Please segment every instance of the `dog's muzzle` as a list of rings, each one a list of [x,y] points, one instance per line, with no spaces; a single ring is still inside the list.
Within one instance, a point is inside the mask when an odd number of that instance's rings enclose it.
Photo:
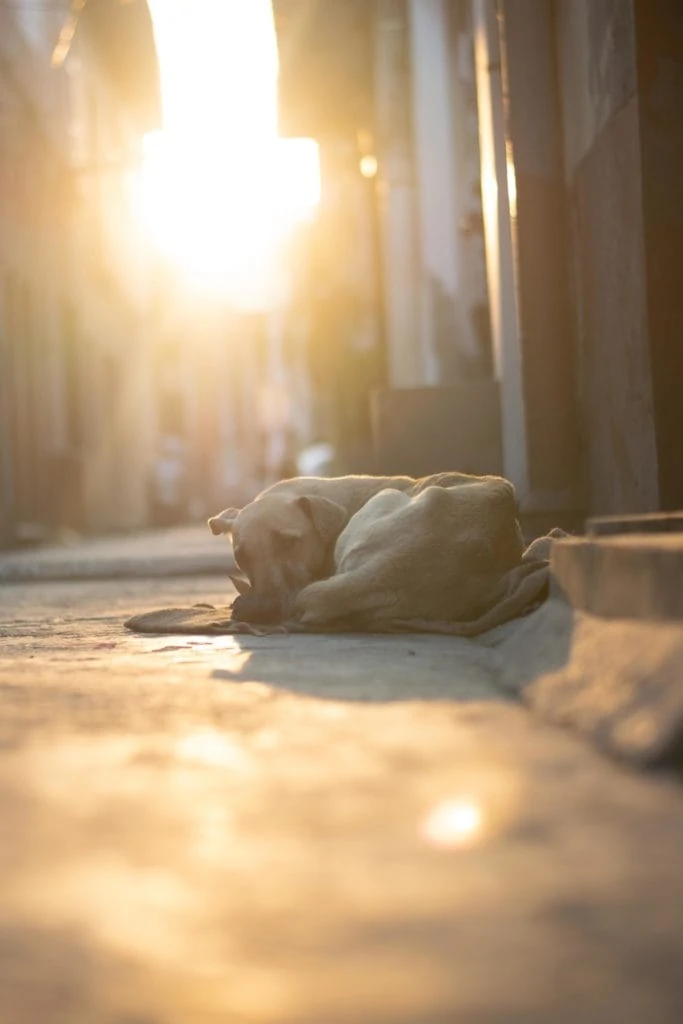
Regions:
[[[264,601],[254,597],[253,593],[239,595],[232,604],[231,611],[231,616],[233,620],[241,622],[272,625],[281,623],[287,618],[287,611],[282,603],[277,601]]]

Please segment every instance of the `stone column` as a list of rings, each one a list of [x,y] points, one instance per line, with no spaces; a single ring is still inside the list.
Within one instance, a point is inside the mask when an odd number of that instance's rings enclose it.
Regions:
[[[454,117],[454,62],[449,17],[449,5],[443,0],[409,0],[410,26],[416,184],[420,248],[420,299],[422,335],[430,383],[458,383],[462,359],[474,359],[476,347],[473,330],[463,310],[462,276],[458,246],[458,209],[464,184],[459,179],[459,164],[456,158],[456,127]]]
[[[375,87],[376,94],[375,138],[378,167],[377,182],[382,253],[388,383],[392,387],[414,386],[430,382],[427,363],[420,340],[417,276],[418,261],[410,109],[409,41],[405,0],[378,0],[375,12]]]
[[[679,0],[636,0],[634,5],[638,88],[638,102],[645,265],[645,284],[657,466],[657,478],[660,510],[683,509],[683,87],[683,11]]]
[[[506,107],[507,175],[511,189],[510,204],[516,280],[518,349],[523,377],[524,429],[528,480],[527,509],[542,512],[570,512],[580,503],[577,491],[578,447],[574,333],[572,327],[566,199],[562,141],[562,128],[552,6],[545,0],[502,0],[500,5],[503,52],[503,85]]]
[[[495,0],[472,0],[482,172],[482,194],[493,348],[494,372],[500,386],[503,472],[515,485],[521,503],[527,502],[530,493],[526,422],[524,400],[522,347],[519,327],[512,231],[514,194],[506,143],[501,49]]]

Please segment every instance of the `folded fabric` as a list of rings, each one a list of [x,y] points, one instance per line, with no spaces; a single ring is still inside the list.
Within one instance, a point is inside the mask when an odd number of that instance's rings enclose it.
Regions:
[[[256,636],[287,633],[287,628],[280,626],[260,627],[232,619],[230,606],[218,607],[207,604],[193,606],[161,609],[133,616],[124,623],[126,629],[136,632],[150,634],[218,635],[231,634]]]

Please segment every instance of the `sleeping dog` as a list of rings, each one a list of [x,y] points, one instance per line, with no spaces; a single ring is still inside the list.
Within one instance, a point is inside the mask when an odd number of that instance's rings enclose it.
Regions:
[[[305,587],[334,573],[334,546],[350,518],[375,495],[386,489],[416,495],[429,486],[448,487],[474,479],[466,474],[447,472],[419,480],[408,476],[347,476],[332,478],[300,477],[282,481],[266,489],[242,509],[228,508],[207,521],[214,535],[228,534],[232,536],[234,557],[242,575],[231,577],[240,594],[233,606],[233,618],[251,623],[281,623],[291,616],[297,595]]]

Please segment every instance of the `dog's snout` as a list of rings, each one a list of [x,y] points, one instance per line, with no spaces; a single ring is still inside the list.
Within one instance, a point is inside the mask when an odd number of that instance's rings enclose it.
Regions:
[[[232,620],[257,624],[265,624],[272,625],[281,623],[285,617],[285,610],[282,604],[278,602],[259,600],[250,593],[237,597],[233,603],[231,611]]]

